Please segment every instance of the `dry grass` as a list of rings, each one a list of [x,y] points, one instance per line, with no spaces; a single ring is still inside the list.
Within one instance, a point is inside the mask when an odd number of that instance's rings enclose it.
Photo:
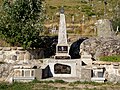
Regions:
[[[1,39],[0,40],[0,47],[6,47],[11,45],[5,41]]]

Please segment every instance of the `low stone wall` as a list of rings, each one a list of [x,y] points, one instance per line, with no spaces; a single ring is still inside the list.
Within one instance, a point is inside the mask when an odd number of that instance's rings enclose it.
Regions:
[[[11,62],[15,61],[19,60],[17,61],[21,60],[25,60],[38,59],[43,58],[44,54],[44,50],[42,49],[27,50],[25,50],[21,47],[0,47],[0,62],[4,62],[13,63]]]

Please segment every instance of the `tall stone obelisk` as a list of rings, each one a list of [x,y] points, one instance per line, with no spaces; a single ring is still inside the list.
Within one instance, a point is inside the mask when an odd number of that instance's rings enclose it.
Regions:
[[[67,38],[66,29],[66,24],[65,19],[64,10],[65,9],[61,8],[60,13],[60,19],[59,28],[58,39],[58,43],[56,47],[56,52],[55,59],[70,59],[69,50],[69,46],[67,42]]]

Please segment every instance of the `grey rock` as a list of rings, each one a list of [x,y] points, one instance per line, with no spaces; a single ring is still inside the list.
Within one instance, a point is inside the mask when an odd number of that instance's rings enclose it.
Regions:
[[[100,37],[110,37],[116,34],[115,33],[113,30],[112,23],[111,24],[110,20],[106,19],[101,19],[99,20],[95,23],[97,31],[97,36]]]
[[[80,47],[83,51],[87,52],[92,55],[92,56],[97,58],[101,56],[105,56],[116,55],[120,55],[120,38],[116,37],[94,37],[90,38],[86,40],[82,43]]]

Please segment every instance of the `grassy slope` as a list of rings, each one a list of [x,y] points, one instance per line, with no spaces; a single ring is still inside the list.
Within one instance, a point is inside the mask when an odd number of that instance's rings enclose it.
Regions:
[[[69,22],[71,19],[71,17],[69,16],[74,15],[75,17],[75,21],[78,21],[76,22],[80,21],[82,15],[85,14],[86,18],[88,16],[87,13],[89,10],[88,11],[89,7],[92,11],[93,12],[97,15],[98,15],[98,19],[99,18],[103,17],[104,9],[104,5],[103,0],[92,0],[94,1],[91,3],[92,2],[86,3],[80,1],[85,1],[83,0],[45,0],[46,2],[46,14],[49,15],[47,16],[51,18],[53,15],[55,18],[56,14],[57,13],[58,13],[61,6],[64,6],[65,10],[66,18],[67,16]],[[111,18],[111,16],[115,13],[111,13],[113,12],[108,9],[113,9],[113,7],[115,7],[117,3],[118,2],[114,2],[117,0],[107,0],[108,2],[106,9],[107,9],[108,17],[106,18]],[[93,6],[93,7],[90,6],[93,2]],[[86,12],[85,11],[84,13],[85,9],[87,9]],[[120,2],[119,0],[117,1]]]
[[[52,28],[52,26],[57,26],[58,28],[59,22],[59,10],[61,6],[64,6],[65,12],[66,17],[67,27],[75,27],[75,33],[81,34],[82,33],[84,35],[93,35],[93,29],[91,29],[91,25],[92,27],[93,25],[97,19],[99,19],[104,18],[104,3],[103,0],[93,0],[93,2],[87,2],[89,3],[84,2],[80,2],[85,0],[45,0],[46,4],[45,7],[46,5],[46,14],[47,18],[45,22],[45,26],[49,26],[47,27]],[[107,16],[105,18],[106,18],[111,19],[114,15],[116,13],[112,13],[114,12],[113,6],[114,8],[117,4],[116,0],[107,0],[108,4],[107,3],[106,10]],[[82,31],[81,23],[84,22],[82,20],[83,15],[85,15],[85,25],[84,30],[85,30],[87,31]],[[74,24],[72,24],[72,16],[74,16]],[[96,18],[91,17],[95,14],[96,16]],[[120,3],[120,0],[117,1]],[[91,6],[93,3],[93,7]]]

